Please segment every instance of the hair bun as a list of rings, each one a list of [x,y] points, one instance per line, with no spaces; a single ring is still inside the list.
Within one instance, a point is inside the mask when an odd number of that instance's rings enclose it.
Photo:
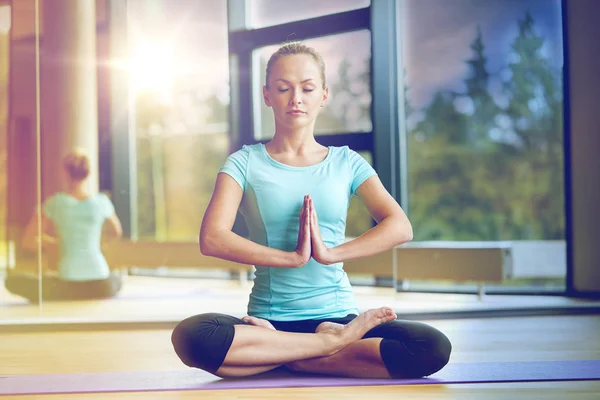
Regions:
[[[82,180],[86,178],[89,174],[90,167],[89,158],[85,152],[79,149],[77,149],[70,152],[64,157],[63,162],[64,167],[68,173],[72,180]]]

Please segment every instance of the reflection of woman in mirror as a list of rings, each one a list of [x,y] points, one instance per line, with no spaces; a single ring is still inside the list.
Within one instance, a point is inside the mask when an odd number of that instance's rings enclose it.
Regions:
[[[284,46],[272,55],[267,66],[263,100],[274,111],[275,131],[272,141],[246,146],[229,156],[218,176],[212,198],[203,220],[200,235],[201,251],[206,255],[256,266],[256,274],[248,306],[248,315],[242,319],[218,313],[201,314],[184,319],[173,331],[172,340],[176,353],[186,365],[202,369],[223,377],[252,375],[282,366],[298,371],[356,377],[389,378],[421,377],[432,374],[445,366],[450,357],[451,345],[447,337],[432,326],[414,321],[398,320],[392,308],[380,307],[360,314],[349,279],[343,268],[344,261],[380,253],[412,239],[412,226],[403,210],[382,184],[375,171],[359,154],[348,147],[323,146],[316,141],[314,134],[315,121],[328,96],[324,63],[320,55],[312,48],[297,43]],[[353,194],[360,198],[378,224],[355,240],[346,241],[345,233],[348,205]],[[250,234],[249,240],[234,233],[232,229],[238,209],[245,218]]]
[[[35,212],[23,233],[22,246],[26,249],[37,252],[39,239],[45,254],[55,252],[58,258],[57,274],[44,272],[42,283],[42,300],[63,300],[110,297],[116,294],[121,286],[120,277],[112,274],[101,250],[102,236],[116,238],[122,235],[121,224],[110,199],[103,193],[91,193],[85,188],[90,169],[89,157],[80,151],[74,151],[65,156],[63,164],[67,185],[67,191],[57,193],[47,199],[43,204],[40,212]],[[33,302],[38,302],[38,276],[31,274],[12,272],[6,278],[5,286],[12,293],[26,298]],[[41,239],[38,235],[38,217],[41,221]]]

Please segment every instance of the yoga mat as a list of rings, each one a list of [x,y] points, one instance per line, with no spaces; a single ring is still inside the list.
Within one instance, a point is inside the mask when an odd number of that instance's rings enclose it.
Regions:
[[[68,374],[18,375],[0,377],[0,395],[76,393],[185,390],[206,390],[305,387],[352,386],[409,385],[508,382],[541,381],[600,380],[600,360],[584,361],[512,362],[490,363],[460,363],[450,364],[437,373],[427,378],[417,379],[364,379],[342,378],[293,373],[282,368],[249,378],[221,379],[203,371],[194,369],[174,371]]]

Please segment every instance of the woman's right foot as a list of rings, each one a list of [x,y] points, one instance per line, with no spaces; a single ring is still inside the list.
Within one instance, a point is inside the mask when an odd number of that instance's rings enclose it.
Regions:
[[[346,344],[362,339],[367,332],[379,325],[396,319],[397,317],[393,309],[386,307],[380,307],[382,308],[372,309],[362,313],[341,329],[336,329],[334,333],[340,336]]]
[[[316,327],[315,333],[336,333],[344,329],[345,325],[337,323],[326,321],[321,323]]]

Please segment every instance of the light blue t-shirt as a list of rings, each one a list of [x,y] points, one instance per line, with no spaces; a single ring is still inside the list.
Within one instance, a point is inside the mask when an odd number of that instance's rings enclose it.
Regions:
[[[111,273],[101,250],[101,243],[102,227],[105,220],[112,216],[115,210],[113,204],[105,194],[99,193],[91,196],[83,200],[79,200],[65,193],[58,193],[49,198],[44,202],[43,209],[45,215],[53,221],[58,235],[60,248],[60,259],[58,269],[59,275],[62,279],[76,281],[98,280],[108,278]]]
[[[377,173],[358,153],[346,147],[330,147],[327,157],[315,166],[295,167],[278,162],[269,155],[264,144],[247,145],[229,156],[220,171],[230,175],[244,191],[240,212],[244,216],[249,232],[249,239],[259,244],[285,251],[294,251],[297,245],[299,226],[299,216],[303,203],[304,195],[310,194],[317,212],[322,239],[329,248],[344,244],[347,213],[351,197],[365,180]],[[323,265],[311,258],[307,264],[299,268],[280,268],[256,265],[256,274],[248,305],[248,314],[262,318],[281,321],[343,317],[351,313],[357,314],[358,310],[352,289],[342,263]]]

